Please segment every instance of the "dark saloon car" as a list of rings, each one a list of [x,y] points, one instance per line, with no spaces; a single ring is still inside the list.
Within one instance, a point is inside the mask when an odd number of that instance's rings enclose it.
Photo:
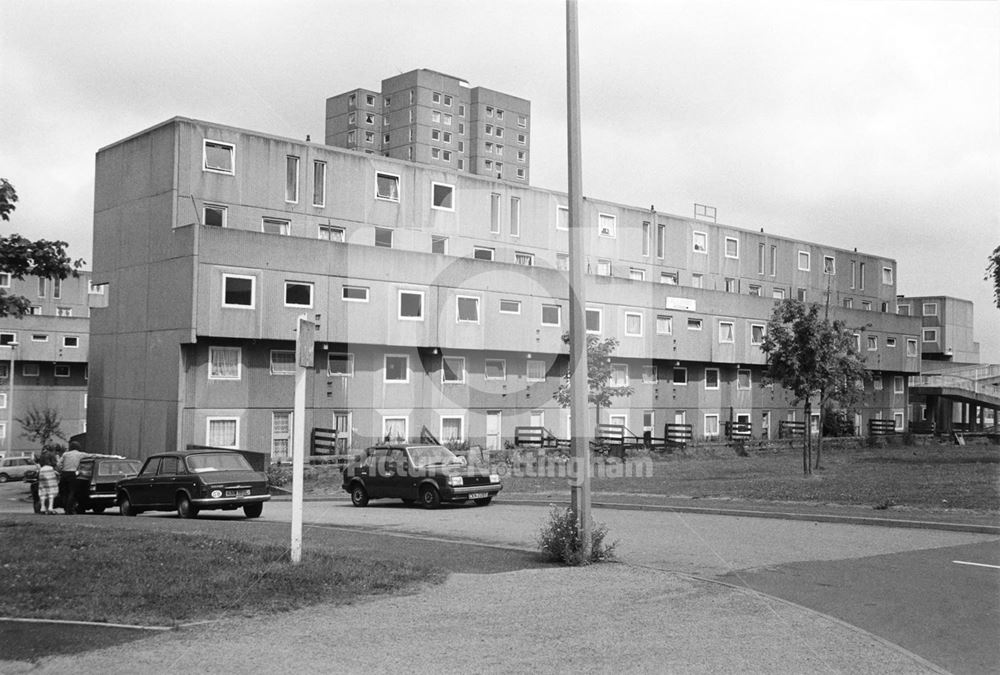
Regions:
[[[119,481],[137,475],[141,464],[139,460],[125,458],[121,456],[103,455],[91,455],[80,461],[70,497],[73,513],[82,514],[89,510],[98,514],[102,513],[108,508],[116,506],[116,486]],[[41,512],[41,504],[38,493],[36,472],[31,481],[31,491],[35,513]],[[57,497],[55,507],[62,508],[61,498]]]
[[[242,508],[247,519],[261,516],[264,502],[270,499],[266,475],[253,469],[245,457],[237,452],[201,449],[157,454],[148,458],[137,476],[118,482],[117,501],[123,516],[134,516],[144,511],[176,511],[181,518],[194,518],[201,510],[233,510]]]
[[[438,445],[381,445],[367,449],[366,454],[349,463],[343,471],[343,489],[349,493],[353,504],[358,507],[365,506],[370,499],[397,498],[408,504],[418,501],[426,508],[432,508],[443,502],[473,502],[481,506],[487,505],[502,488],[499,476],[486,470],[472,467],[445,447]]]

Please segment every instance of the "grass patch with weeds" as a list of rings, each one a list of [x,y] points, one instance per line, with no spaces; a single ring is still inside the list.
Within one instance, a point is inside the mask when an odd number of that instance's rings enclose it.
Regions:
[[[440,583],[446,573],[430,567],[352,557],[321,551],[304,550],[301,564],[290,564],[288,548],[166,532],[81,527],[70,519],[42,518],[27,520],[0,520],[0,615],[150,625],[170,625],[221,618],[230,615],[251,615],[292,610],[323,603],[349,604],[373,595],[410,591],[423,583]]]

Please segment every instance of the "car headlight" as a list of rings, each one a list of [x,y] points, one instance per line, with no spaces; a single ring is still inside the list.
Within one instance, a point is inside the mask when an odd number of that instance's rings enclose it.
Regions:
[[[500,477],[499,475],[494,473],[489,476],[490,483],[500,483]]]
[[[210,496],[215,499],[223,497],[222,496],[222,491],[218,489],[216,489],[211,491]]]
[[[449,479],[449,485],[454,487],[459,486],[464,486],[464,480],[462,476],[451,476]]]

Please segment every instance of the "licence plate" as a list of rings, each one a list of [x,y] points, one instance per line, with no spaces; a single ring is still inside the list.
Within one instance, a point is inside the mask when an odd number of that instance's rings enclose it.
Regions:
[[[485,492],[479,492],[475,493],[470,493],[468,497],[470,499],[479,499],[486,498],[490,495]]]
[[[241,489],[237,490],[225,490],[225,497],[235,497],[248,496],[252,493],[250,489]]]

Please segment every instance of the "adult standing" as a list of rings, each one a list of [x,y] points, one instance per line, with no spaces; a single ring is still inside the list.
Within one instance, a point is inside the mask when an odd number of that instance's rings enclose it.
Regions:
[[[42,460],[42,464],[39,470],[37,486],[39,502],[41,506],[40,513],[51,514],[55,514],[54,505],[55,497],[58,490],[58,477],[56,471],[52,466],[54,462],[51,456],[47,456]]]
[[[61,457],[57,467],[59,471],[59,485],[58,490],[66,514],[74,514],[76,505],[73,491],[78,466],[80,462],[88,454],[81,451],[78,441],[71,441],[68,449]]]

